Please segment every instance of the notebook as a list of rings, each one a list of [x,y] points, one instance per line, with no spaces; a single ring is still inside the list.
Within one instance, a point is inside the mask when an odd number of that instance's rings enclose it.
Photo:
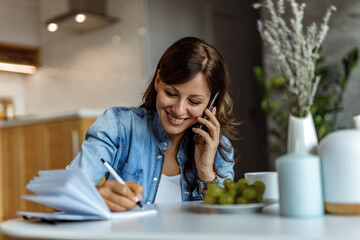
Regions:
[[[126,218],[147,215],[156,214],[157,211],[154,205],[147,205],[142,209],[138,207],[124,212],[112,213],[109,209],[94,185],[85,173],[79,169],[57,170],[39,171],[39,176],[34,177],[25,187],[36,195],[22,195],[22,198],[31,201],[50,207],[59,212],[52,213],[30,212],[18,211],[17,214],[27,219],[37,218],[49,221],[73,221],[96,220],[105,220],[115,218]]]

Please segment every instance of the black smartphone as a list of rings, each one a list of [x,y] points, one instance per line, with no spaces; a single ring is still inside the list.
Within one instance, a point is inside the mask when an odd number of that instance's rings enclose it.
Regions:
[[[209,109],[211,111],[213,107],[214,106],[218,96],[220,92],[216,92],[210,101],[207,107],[207,109]],[[194,142],[196,142],[197,138],[198,138],[199,134],[195,134],[194,137]],[[205,126],[203,124],[199,124],[197,127],[201,129]],[[204,113],[202,117],[202,118],[206,119],[208,118],[206,114]]]

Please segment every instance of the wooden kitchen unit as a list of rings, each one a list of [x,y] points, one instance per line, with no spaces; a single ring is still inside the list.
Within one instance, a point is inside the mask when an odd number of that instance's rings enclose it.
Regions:
[[[50,211],[45,206],[21,199],[22,194],[33,194],[25,188],[27,184],[33,177],[38,175],[38,170],[58,169],[65,168],[77,153],[88,129],[95,120],[103,111],[94,110],[80,110],[75,112],[64,114],[34,117],[0,122],[0,221],[18,217],[15,211]]]

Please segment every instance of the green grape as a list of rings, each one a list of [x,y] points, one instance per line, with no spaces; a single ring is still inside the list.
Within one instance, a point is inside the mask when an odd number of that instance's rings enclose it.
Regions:
[[[242,191],[242,196],[249,200],[254,199],[255,199],[258,194],[255,188],[251,186],[247,187]]]
[[[217,183],[212,183],[208,185],[207,193],[204,198],[204,203],[209,204],[222,204],[224,205],[237,204],[258,203],[263,201],[263,194],[266,188],[264,183],[260,181],[255,182],[255,183],[250,185],[245,178],[241,178],[236,182],[230,179],[225,179],[223,183],[224,188]]]
[[[237,197],[236,202],[236,204],[244,204],[248,203],[248,201],[245,197],[241,196],[239,197]]]
[[[242,194],[242,190],[239,186],[237,183],[235,188],[237,196],[241,196]]]
[[[240,178],[236,184],[237,188],[241,190],[239,191],[241,191],[247,187],[248,185],[248,181],[244,178]]]
[[[262,202],[263,200],[263,195],[261,194],[262,195],[257,195],[256,200],[258,203]]]
[[[228,189],[227,193],[228,193],[235,197],[237,194],[237,192],[235,188],[230,188],[232,189]]]
[[[204,198],[204,203],[209,204],[217,204],[217,198],[209,195],[207,193]]]
[[[236,190],[236,194],[237,196],[241,196],[242,194],[242,190],[241,189],[237,187]]]
[[[228,178],[224,180],[223,183],[224,187],[227,187],[227,185],[233,182],[231,179]]]
[[[232,195],[228,193],[225,193],[221,195],[219,199],[219,203],[223,205],[235,204],[234,203],[235,199],[233,195],[232,197]]]
[[[208,186],[208,187],[206,195],[209,195],[213,197],[219,197],[224,191],[224,189],[220,187],[217,183],[210,183]]]
[[[260,181],[257,181],[253,183],[253,185],[257,192],[262,195],[265,191],[266,187],[264,183]]]
[[[236,183],[232,182],[228,182],[226,186],[227,191],[228,190],[232,190],[236,191]]]

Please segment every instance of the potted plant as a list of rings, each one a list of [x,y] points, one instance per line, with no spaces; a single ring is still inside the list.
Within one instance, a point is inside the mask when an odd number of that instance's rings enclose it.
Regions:
[[[330,66],[324,65],[325,57],[323,56],[318,59],[316,63],[316,76],[320,76],[320,80],[316,94],[310,111],[314,120],[316,130],[319,141],[329,133],[341,127],[337,125],[338,114],[343,108],[343,100],[345,92],[352,73],[357,67],[359,59],[359,49],[355,47],[348,51],[341,61],[342,72],[334,72]],[[288,104],[286,96],[283,91],[285,81],[283,75],[278,75],[268,78],[264,70],[259,66],[255,66],[253,70],[261,91],[262,98],[261,107],[268,119],[268,138],[270,142],[267,152],[272,158],[277,157],[286,153],[286,137],[285,133],[287,129],[287,121],[289,117]]]
[[[316,153],[318,142],[313,120],[310,111],[317,88],[321,77],[315,75],[315,63],[320,58],[319,51],[321,45],[329,29],[328,24],[332,11],[337,9],[333,6],[329,7],[319,28],[314,22],[307,27],[306,31],[303,30],[302,20],[304,15],[305,3],[298,4],[295,0],[288,0],[292,11],[293,15],[288,21],[284,18],[285,9],[284,0],[278,0],[276,5],[270,0],[264,0],[264,3],[255,3],[253,8],[258,8],[262,7],[268,10],[270,18],[264,21],[258,20],[258,29],[262,38],[268,45],[275,58],[285,80],[284,85],[289,103],[289,117],[287,147],[287,151],[291,152],[295,150],[312,153]]]

